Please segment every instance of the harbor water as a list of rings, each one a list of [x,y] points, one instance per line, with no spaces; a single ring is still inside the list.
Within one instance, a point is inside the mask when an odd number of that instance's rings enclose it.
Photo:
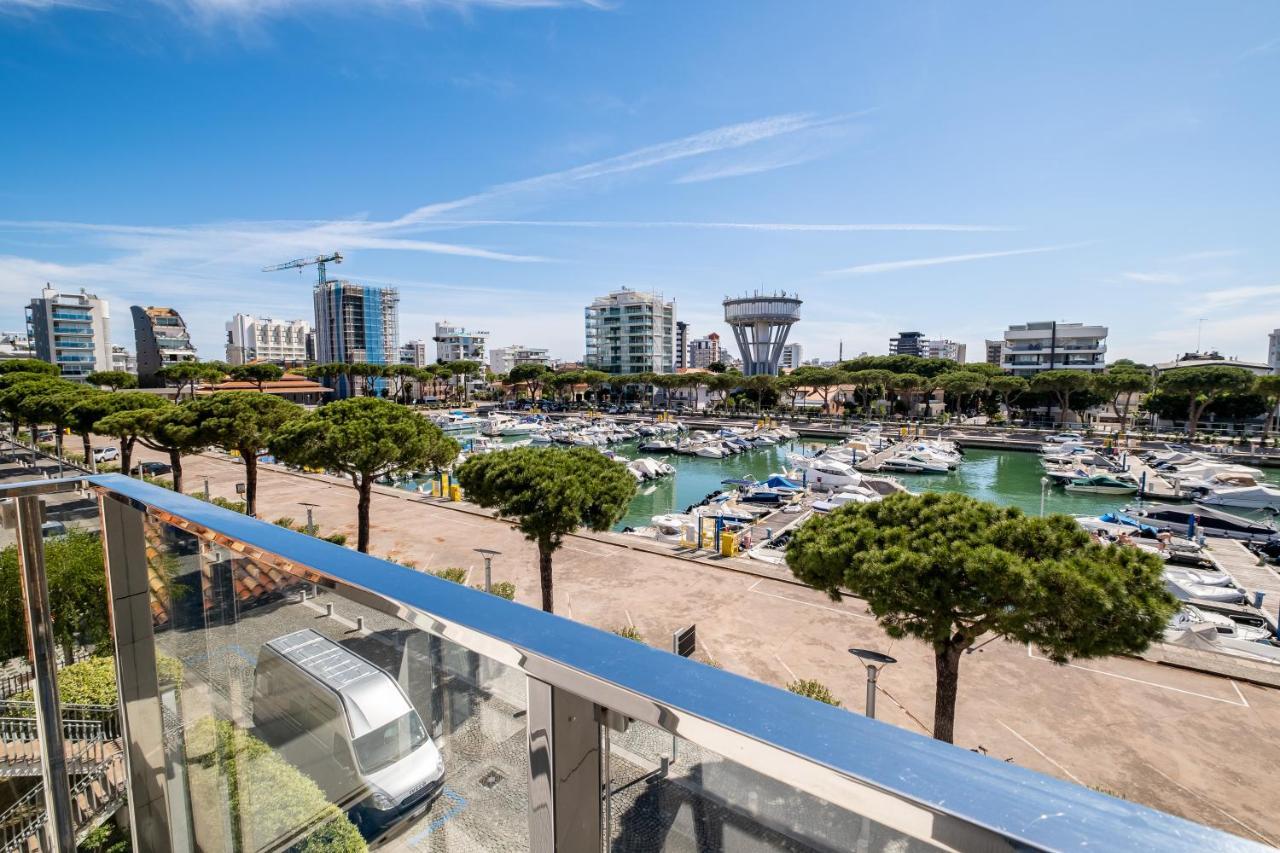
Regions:
[[[1037,454],[1023,451],[968,448],[960,467],[946,474],[894,474],[911,492],[935,491],[958,492],[1006,506],[1015,506],[1032,515],[1043,512],[1076,515],[1094,515],[1118,509],[1134,501],[1135,497],[1067,492],[1060,487],[1042,485],[1043,472]],[[638,484],[637,494],[615,529],[649,526],[653,516],[683,511],[724,487],[722,480],[743,478],[762,479],[785,470],[787,453],[814,454],[832,442],[806,438],[750,450],[724,458],[715,458],[670,454],[646,454],[638,450],[639,440],[613,444],[612,449],[626,459],[645,457],[668,462],[676,469],[675,475]],[[1266,482],[1280,486],[1280,469],[1264,469]],[[401,486],[414,490],[427,481],[409,481]]]

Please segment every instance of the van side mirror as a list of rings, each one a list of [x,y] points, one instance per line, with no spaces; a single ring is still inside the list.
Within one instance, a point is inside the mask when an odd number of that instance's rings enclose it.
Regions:
[[[345,769],[349,770],[353,770],[353,761],[346,743],[341,735],[335,734],[333,740],[333,749],[335,759],[339,765]]]

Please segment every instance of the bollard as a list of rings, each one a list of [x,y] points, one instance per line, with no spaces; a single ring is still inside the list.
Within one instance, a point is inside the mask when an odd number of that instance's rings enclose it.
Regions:
[[[334,603],[326,603],[325,608],[325,615],[331,618],[334,614]]]
[[[1253,606],[1261,611],[1265,595],[1265,591],[1257,590],[1254,593]]]
[[[357,616],[355,621],[356,623],[356,631],[364,631],[364,616]]]

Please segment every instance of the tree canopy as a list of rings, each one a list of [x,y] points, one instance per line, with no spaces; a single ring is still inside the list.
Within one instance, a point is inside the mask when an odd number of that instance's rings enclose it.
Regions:
[[[350,477],[358,492],[358,550],[367,553],[369,542],[369,513],[372,485],[377,478],[418,469],[438,468],[451,462],[458,455],[459,445],[429,420],[415,412],[391,401],[373,398],[351,398],[335,402],[285,423],[270,437],[269,446],[274,455],[291,464],[340,472]]]
[[[1090,383],[1090,374],[1085,370],[1055,369],[1042,372],[1033,377],[1030,383],[1030,390],[1052,394],[1058,403],[1060,421],[1065,423],[1068,412],[1071,411],[1071,398],[1074,393],[1086,391]]]
[[[232,379],[239,381],[245,381],[254,383],[260,392],[266,382],[280,380],[284,373],[283,369],[278,365],[267,362],[255,362],[246,364],[237,365],[230,368],[229,374]]]
[[[538,546],[543,610],[553,611],[552,555],[566,536],[583,527],[598,531],[606,531],[621,518],[635,493],[637,483],[624,466],[604,456],[593,448],[579,447],[567,449],[524,447],[470,457],[456,472],[469,501],[484,507],[497,509],[502,516],[517,519],[517,528]]]
[[[44,544],[46,569],[53,619],[54,637],[63,650],[65,663],[71,664],[73,647],[78,643],[106,644],[110,641],[102,542],[97,535],[73,529],[65,535],[47,538]],[[28,652],[17,549],[14,544],[0,550],[0,658],[22,657]]]
[[[139,436],[149,430],[150,412],[175,405],[156,395],[143,392],[120,392],[108,396],[114,399],[114,409],[94,424],[93,431],[99,434],[112,436],[120,440],[120,452],[121,470],[128,475],[131,471],[132,453]]]
[[[136,388],[138,384],[138,379],[136,375],[124,371],[111,370],[107,371],[97,371],[89,373],[85,378],[86,382],[91,385],[100,387],[104,386],[113,391]]]
[[[1180,367],[1168,371],[1159,378],[1158,389],[1169,393],[1182,395],[1187,402],[1187,430],[1190,437],[1195,437],[1199,421],[1208,406],[1225,395],[1245,393],[1253,388],[1255,377],[1249,371],[1239,367],[1221,366]]]
[[[38,359],[19,358],[0,361],[0,375],[12,373],[29,373],[55,377],[60,375],[60,369],[54,364]]]
[[[1070,516],[1028,517],[1016,508],[1001,507],[960,494],[930,492],[918,496],[896,494],[871,504],[848,504],[828,514],[811,518],[793,534],[786,557],[795,576],[839,601],[843,590],[864,600],[890,638],[914,637],[931,644],[935,655],[936,681],[934,737],[952,741],[961,654],[984,635],[994,634],[1016,642],[1035,644],[1053,661],[1139,652],[1160,636],[1177,603],[1164,588],[1161,560],[1135,548],[1097,545]]]
[[[300,406],[275,396],[248,391],[224,391],[190,401],[189,412],[197,428],[193,439],[204,445],[212,445],[240,453],[246,468],[246,510],[249,515],[256,515],[257,455],[266,449],[271,435],[289,421],[304,413]]]

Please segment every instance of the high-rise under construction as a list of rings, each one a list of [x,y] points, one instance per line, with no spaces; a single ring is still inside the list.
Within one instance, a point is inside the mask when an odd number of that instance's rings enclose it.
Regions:
[[[314,286],[314,298],[316,323],[317,359],[320,363],[361,363],[393,365],[399,362],[398,341],[398,289],[367,286],[344,280],[326,280]],[[351,396],[355,391],[340,377],[335,388],[338,397]]]

